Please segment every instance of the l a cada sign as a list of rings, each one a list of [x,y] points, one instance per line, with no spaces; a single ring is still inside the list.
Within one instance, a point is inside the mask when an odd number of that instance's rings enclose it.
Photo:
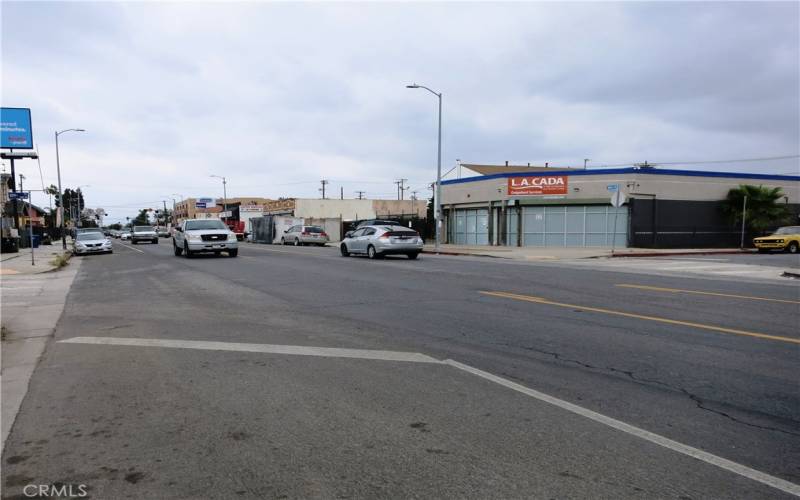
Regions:
[[[508,195],[566,195],[568,192],[568,176],[521,176],[519,177],[512,177],[508,178]]]

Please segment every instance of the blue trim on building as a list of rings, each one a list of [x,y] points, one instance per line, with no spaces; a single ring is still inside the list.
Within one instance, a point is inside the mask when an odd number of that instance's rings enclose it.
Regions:
[[[561,171],[555,170],[551,172],[511,173],[494,174],[441,181],[443,186],[470,182],[517,177],[535,177],[559,175],[576,176],[608,175],[621,174],[690,176],[694,177],[727,178],[770,180],[800,181],[800,176],[744,173],[677,170],[661,170],[653,168],[639,169],[641,168],[617,168],[601,170],[587,170]]]

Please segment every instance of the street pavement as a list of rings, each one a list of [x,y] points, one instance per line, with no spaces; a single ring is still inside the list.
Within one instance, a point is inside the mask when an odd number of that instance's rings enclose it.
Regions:
[[[3,497],[20,499],[27,484],[84,485],[92,498],[786,498],[800,495],[799,290],[797,281],[680,272],[613,269],[603,264],[531,263],[474,257],[421,256],[419,260],[342,258],[336,249],[244,245],[238,257],[178,258],[164,239],[158,246],[115,243],[115,254],[84,257],[54,336],[35,373],[3,453]]]

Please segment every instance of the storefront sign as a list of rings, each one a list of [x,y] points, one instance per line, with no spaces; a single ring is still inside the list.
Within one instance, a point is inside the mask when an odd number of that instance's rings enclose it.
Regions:
[[[512,177],[508,178],[508,195],[566,195],[568,192],[568,176],[526,176],[524,177]]]

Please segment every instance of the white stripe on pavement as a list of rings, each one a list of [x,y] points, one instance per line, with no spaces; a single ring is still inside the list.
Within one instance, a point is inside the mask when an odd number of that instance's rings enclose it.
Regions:
[[[144,253],[145,252],[141,250],[121,243],[121,242],[116,243],[123,247],[133,250],[140,253]]]
[[[282,354],[411,362],[435,364],[445,364],[485,379],[533,398],[673,451],[696,459],[795,496],[800,497],[800,485],[773,476],[640,428],[524,386],[476,368],[449,359],[441,361],[420,353],[373,350],[263,344],[176,340],[100,337],[74,337],[59,341],[61,343],[176,348]]]
[[[678,442],[568,402],[529,388],[473,367],[448,359],[444,363],[544,402],[548,403],[565,410],[671,450],[694,458],[790,494],[800,497],[800,485],[795,484],[701,450]]]
[[[419,353],[391,351],[303,346],[262,344],[179,340],[100,337],[75,337],[60,341],[60,343],[71,343],[109,345],[147,347],[156,347],[231,351],[313,356],[368,359],[390,361],[395,361],[440,364],[441,361]]]

